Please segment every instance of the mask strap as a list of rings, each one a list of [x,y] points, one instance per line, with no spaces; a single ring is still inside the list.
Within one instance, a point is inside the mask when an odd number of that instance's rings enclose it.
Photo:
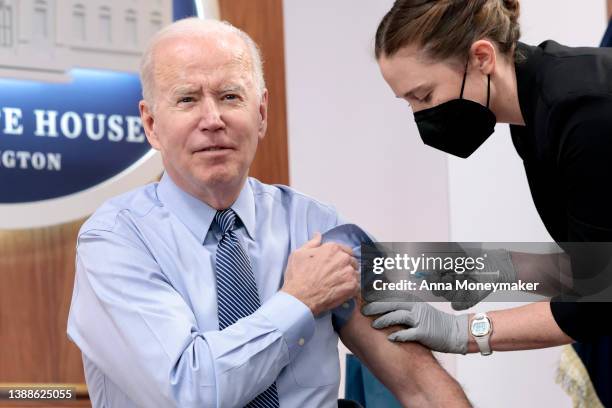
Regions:
[[[460,94],[460,99],[463,99],[463,96],[465,84],[467,73],[467,69],[468,67],[469,57],[467,62],[466,60],[466,62],[462,84]]]
[[[463,99],[463,96],[465,84],[467,73],[468,64],[469,60],[466,63],[461,89],[460,94],[460,99]],[[486,107],[489,108],[490,98],[490,75],[491,74],[487,75],[487,96]]]
[[[486,107],[489,108],[490,94],[490,75],[491,74],[487,75],[488,79],[487,88],[487,98]]]

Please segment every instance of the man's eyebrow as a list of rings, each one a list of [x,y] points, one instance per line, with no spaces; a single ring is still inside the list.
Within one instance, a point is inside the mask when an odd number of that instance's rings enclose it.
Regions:
[[[399,98],[409,98],[418,99],[415,95],[416,93],[424,88],[426,88],[430,85],[425,83],[426,84],[421,84],[412,89],[413,90],[408,91],[402,95],[396,96]]]
[[[227,84],[229,85],[222,86],[220,87],[220,91],[224,93],[230,92],[243,93],[245,92],[245,88],[241,85],[237,84]]]
[[[174,87],[170,92],[174,95],[178,95],[195,93],[199,91],[199,87],[192,85],[181,85]]]

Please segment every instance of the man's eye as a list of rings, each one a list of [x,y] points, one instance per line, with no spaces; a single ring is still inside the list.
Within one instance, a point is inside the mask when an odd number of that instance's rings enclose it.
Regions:
[[[431,100],[432,93],[430,93],[425,96],[425,97],[420,100],[425,103],[429,103]]]
[[[194,98],[192,97],[181,97],[178,102],[181,103],[190,103],[194,101]]]
[[[227,94],[223,96],[223,99],[226,100],[231,101],[239,99],[239,96],[235,94]]]

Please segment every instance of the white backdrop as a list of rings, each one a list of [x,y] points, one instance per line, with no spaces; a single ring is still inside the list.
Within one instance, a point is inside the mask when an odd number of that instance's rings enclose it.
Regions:
[[[363,226],[381,240],[410,241],[444,240],[469,241],[545,241],[550,240],[532,204],[521,163],[512,146],[507,125],[497,126],[496,132],[486,144],[468,160],[455,159],[424,146],[420,140],[408,106],[395,98],[382,79],[372,55],[373,38],[378,22],[391,5],[392,0],[284,0],[286,63],[291,184],[296,188],[321,200],[334,204],[346,218]],[[558,348],[526,352],[498,353],[486,359],[478,355],[464,356],[441,355],[444,365],[461,383],[476,406],[489,407],[571,407],[570,400],[553,380],[559,353]],[[550,38],[569,45],[597,45],[605,29],[605,4],[603,0],[578,3],[567,0],[522,0],[523,41],[534,44]],[[485,308],[505,306],[497,304]]]

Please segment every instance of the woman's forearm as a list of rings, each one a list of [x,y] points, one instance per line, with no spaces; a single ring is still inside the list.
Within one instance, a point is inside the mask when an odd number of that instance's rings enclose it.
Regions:
[[[516,252],[511,252],[511,259],[517,274],[517,278],[525,282],[538,283],[537,290],[538,294],[551,297],[557,295],[565,293],[570,293],[572,289],[572,278],[571,263],[569,258],[565,253],[539,254]]]
[[[549,302],[537,302],[518,307],[509,309],[487,312],[488,317],[492,320],[493,330],[490,339],[490,344],[493,351],[505,351],[535,349],[557,346],[572,343],[574,340],[565,334],[556,323],[551,311]],[[468,346],[468,353],[479,352],[478,347],[473,336],[469,335]],[[470,315],[470,320],[474,317]]]

